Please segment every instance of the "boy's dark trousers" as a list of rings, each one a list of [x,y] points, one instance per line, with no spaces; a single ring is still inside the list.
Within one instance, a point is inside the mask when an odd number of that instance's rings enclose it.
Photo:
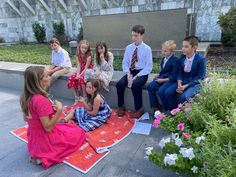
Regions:
[[[134,80],[131,88],[133,96],[134,96],[135,110],[138,110],[143,107],[142,102],[142,87],[144,86],[148,79],[148,75],[138,77],[136,80]],[[127,86],[128,82],[127,78],[127,74],[121,78],[116,85],[117,90],[118,102],[118,107],[120,107],[124,106],[124,95],[125,87]],[[133,77],[137,75],[140,71],[141,70],[134,70],[130,72],[133,76]]]

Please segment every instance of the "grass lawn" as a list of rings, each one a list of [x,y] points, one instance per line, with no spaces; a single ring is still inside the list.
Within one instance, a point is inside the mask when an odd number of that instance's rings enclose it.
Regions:
[[[40,64],[44,64],[49,65],[51,61],[51,49],[49,45],[43,44],[38,44],[22,45],[19,44],[15,45],[1,45],[0,48],[0,60],[3,61],[14,62],[27,63]],[[70,49],[68,48],[67,48],[65,49]]]
[[[25,45],[15,44],[13,45],[0,45],[0,61],[15,62],[24,63],[41,64],[50,65],[51,59],[51,49],[49,45],[45,44],[29,44]],[[122,58],[115,57],[113,65],[115,70],[121,70],[122,60]],[[159,65],[160,60],[158,59],[154,59],[154,64],[153,71],[151,72],[157,73],[159,70]],[[75,56],[71,56],[71,60],[74,67],[76,67],[76,63]],[[70,50],[68,46],[64,46],[62,47],[68,51],[70,51]]]

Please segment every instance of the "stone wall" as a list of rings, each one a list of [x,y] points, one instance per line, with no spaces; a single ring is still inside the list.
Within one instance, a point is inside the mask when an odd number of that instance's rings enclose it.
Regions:
[[[66,29],[66,33],[71,39],[75,39],[79,31],[83,16],[101,15],[125,13],[162,10],[170,9],[187,8],[189,13],[187,14],[196,13],[196,25],[195,34],[200,37],[204,41],[219,41],[221,32],[219,27],[217,24],[218,14],[227,12],[231,6],[236,6],[236,0],[0,0],[0,37],[2,37],[8,42],[15,42],[22,38],[24,38],[30,41],[35,41],[34,35],[32,31],[32,24],[36,21],[46,25],[47,41],[52,37],[52,23],[61,20],[64,22]]]

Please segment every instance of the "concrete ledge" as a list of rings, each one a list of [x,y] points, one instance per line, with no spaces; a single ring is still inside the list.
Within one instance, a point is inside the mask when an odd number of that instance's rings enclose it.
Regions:
[[[35,66],[39,66],[39,65],[9,62],[0,62],[0,86],[2,87],[20,90],[22,91],[23,90],[23,86],[24,80],[23,75],[26,68],[33,65]],[[74,72],[76,68],[72,68],[71,72],[60,77],[51,88],[51,93],[56,97],[60,97],[70,99],[74,99],[74,97],[72,89],[67,89],[67,81],[69,76]],[[109,86],[110,92],[108,92],[104,90],[101,91],[102,94],[106,99],[109,104],[112,108],[116,108],[117,106],[117,97],[116,88],[115,86],[117,82],[124,74],[123,72],[119,71],[114,71],[113,77],[111,82]],[[147,85],[151,82],[155,74],[150,74],[148,80],[143,89],[143,95],[142,93],[143,101],[143,107],[145,111],[151,112],[152,110],[150,109],[148,92],[146,89]],[[132,92],[130,88],[126,88],[125,93],[125,105],[127,109],[132,110],[134,109],[134,104]],[[50,66],[41,65],[42,66],[48,67]]]

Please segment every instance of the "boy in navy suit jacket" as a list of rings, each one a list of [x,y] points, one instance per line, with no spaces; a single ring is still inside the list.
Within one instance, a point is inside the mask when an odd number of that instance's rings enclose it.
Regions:
[[[172,40],[171,40],[164,42],[162,45],[162,54],[164,57],[161,62],[160,67],[161,65],[161,70],[158,76],[154,78],[154,80],[148,85],[147,89],[148,89],[150,104],[151,108],[154,108],[154,112],[159,108],[160,110],[160,105],[157,96],[157,91],[159,96],[159,97],[163,97],[165,89],[166,90],[171,84],[176,82],[177,72],[177,58],[174,54],[174,49],[175,51],[176,46],[175,42]],[[165,102],[164,98],[163,101]]]
[[[163,105],[165,110],[170,110],[174,109],[178,107],[176,95],[180,93],[180,103],[185,103],[183,102],[189,101],[189,99],[199,92],[201,88],[200,80],[204,80],[206,75],[206,61],[204,57],[199,54],[196,50],[198,46],[198,38],[194,36],[188,36],[190,37],[186,37],[183,41],[182,48],[183,55],[180,58],[178,62],[178,70],[177,83],[172,84],[169,88],[165,90],[164,95],[164,97],[160,100],[164,99],[166,100]]]

